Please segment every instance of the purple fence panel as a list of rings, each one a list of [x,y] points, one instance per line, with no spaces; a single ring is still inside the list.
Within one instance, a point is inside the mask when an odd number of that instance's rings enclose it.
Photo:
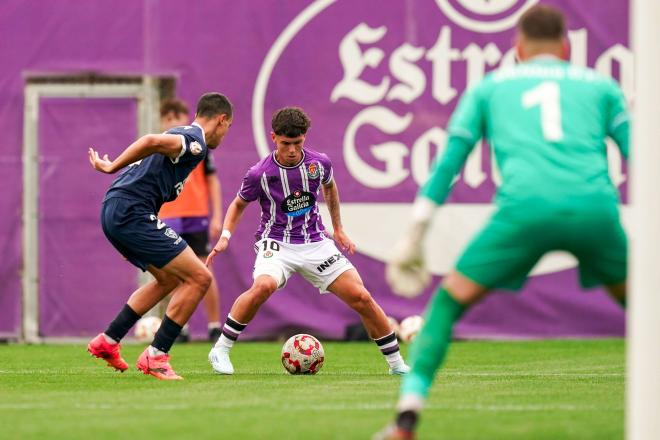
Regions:
[[[137,286],[137,269],[125,261],[105,238],[100,225],[100,208],[104,193],[114,176],[105,175],[92,169],[87,158],[87,150],[91,146],[115,158],[137,135],[136,99],[71,99],[49,98],[41,100],[39,124],[39,150],[41,158],[39,191],[40,277],[40,333],[45,336],[67,336],[88,335],[102,331]]]
[[[520,11],[537,0],[514,0],[503,2],[466,2],[455,0],[375,0],[323,2],[262,0],[246,2],[203,0],[191,3],[174,0],[101,2],[49,1],[37,8],[19,0],[0,2],[0,31],[11,44],[1,45],[0,127],[7,142],[0,145],[0,167],[11,191],[0,196],[0,248],[5,252],[0,267],[0,333],[18,328],[20,297],[20,212],[16,212],[21,190],[20,154],[23,75],[27,71],[174,74],[177,78],[177,94],[193,106],[200,94],[213,89],[227,94],[236,106],[234,124],[220,149],[215,153],[226,206],[235,195],[244,172],[270,149],[269,120],[272,111],[286,105],[301,105],[313,120],[307,144],[331,155],[342,200],[345,227],[359,245],[359,253],[351,258],[371,291],[389,314],[399,318],[422,311],[429,294],[411,301],[394,297],[384,280],[383,271],[387,247],[407,217],[409,205],[434,156],[442,150],[447,120],[465,88],[488,71],[513,61],[513,26]],[[466,314],[457,328],[458,335],[483,337],[610,336],[623,334],[623,314],[601,291],[585,294],[577,287],[574,261],[563,258],[543,263],[519,295],[495,295]],[[81,212],[71,199],[70,213],[55,211],[56,204],[43,206],[54,230],[43,236],[42,248],[52,252],[52,266],[40,268],[48,277],[42,289],[43,333],[50,335],[92,334],[114,314],[130,289],[120,286],[94,304],[88,292],[105,283],[83,285],[84,274],[99,267],[118,272],[106,280],[123,280],[133,269],[113,254],[98,225],[98,212]],[[572,62],[592,67],[619,80],[626,94],[632,95],[632,55],[628,47],[628,1],[613,2],[556,0],[545,2],[562,7],[568,18]],[[303,328],[325,337],[342,337],[345,326],[358,318],[336,299],[324,296],[298,278],[267,302],[245,333],[245,338],[270,338]],[[438,281],[447,272],[475,226],[475,217],[484,217],[497,182],[487,145],[479,145],[470,159],[443,211],[445,237],[432,237],[438,250],[430,262]],[[235,298],[250,285],[253,261],[252,236],[258,222],[258,209],[249,207],[227,253],[218,258],[216,266],[224,317]],[[118,151],[136,134],[128,112],[105,119],[85,115],[86,144],[96,139],[92,133],[112,133]],[[109,180],[92,174],[84,158],[78,155],[70,179],[92,183],[98,201]],[[110,253],[96,264],[72,264],[61,269],[56,266],[90,253],[96,246]],[[626,197],[626,168],[614,154],[613,179]],[[205,314],[199,309],[190,323],[194,334],[205,334]],[[50,190],[58,164],[44,161],[44,183]],[[117,7],[128,12],[108,26],[105,17]],[[67,152],[75,146],[59,141],[47,150]],[[63,223],[90,221],[89,227]],[[93,112],[113,112],[99,107]]]

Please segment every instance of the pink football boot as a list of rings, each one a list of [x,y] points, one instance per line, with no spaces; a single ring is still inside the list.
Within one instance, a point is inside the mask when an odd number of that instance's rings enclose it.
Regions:
[[[103,359],[107,362],[108,366],[112,367],[118,371],[123,372],[128,369],[128,365],[121,356],[120,353],[121,344],[111,344],[107,342],[102,332],[89,342],[87,349],[91,355],[97,358]]]
[[[167,354],[156,356],[152,356],[149,354],[149,350],[147,347],[142,353],[138,359],[136,367],[146,375],[151,375],[162,380],[182,380],[183,378],[176,374],[169,363],[170,356]]]

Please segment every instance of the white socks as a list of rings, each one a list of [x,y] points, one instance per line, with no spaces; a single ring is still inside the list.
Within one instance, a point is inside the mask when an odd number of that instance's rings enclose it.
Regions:
[[[220,337],[215,345],[216,348],[224,348],[228,352],[233,346],[235,342],[238,338],[247,325],[248,324],[242,324],[233,319],[229,314],[222,329],[222,333]]]

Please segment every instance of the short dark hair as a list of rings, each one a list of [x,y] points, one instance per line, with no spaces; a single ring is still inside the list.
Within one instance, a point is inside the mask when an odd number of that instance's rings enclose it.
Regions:
[[[219,93],[211,92],[201,96],[198,102],[196,112],[196,117],[210,118],[221,114],[225,114],[231,118],[233,113],[233,106],[227,97]]]
[[[285,107],[275,112],[272,118],[271,125],[273,132],[277,135],[293,138],[306,134],[307,131],[311,125],[311,121],[302,109],[297,107]]]
[[[564,16],[560,10],[552,6],[544,5],[536,5],[527,10],[521,17],[517,26],[519,32],[524,36],[533,40],[562,40],[566,34],[566,26]]]
[[[160,106],[160,116],[164,117],[170,113],[174,113],[176,115],[184,114],[187,115],[189,114],[189,109],[185,102],[179,99],[173,98],[172,99],[168,99],[162,102]]]

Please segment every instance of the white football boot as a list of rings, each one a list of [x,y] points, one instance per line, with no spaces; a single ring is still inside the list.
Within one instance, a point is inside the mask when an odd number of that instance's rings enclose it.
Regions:
[[[390,368],[389,370],[389,374],[392,375],[404,375],[410,372],[411,368],[406,364],[402,361],[400,364]]]
[[[214,371],[218,374],[231,375],[234,373],[234,369],[229,357],[229,353],[226,349],[215,347],[213,347],[209,353],[208,358],[211,365]]]

